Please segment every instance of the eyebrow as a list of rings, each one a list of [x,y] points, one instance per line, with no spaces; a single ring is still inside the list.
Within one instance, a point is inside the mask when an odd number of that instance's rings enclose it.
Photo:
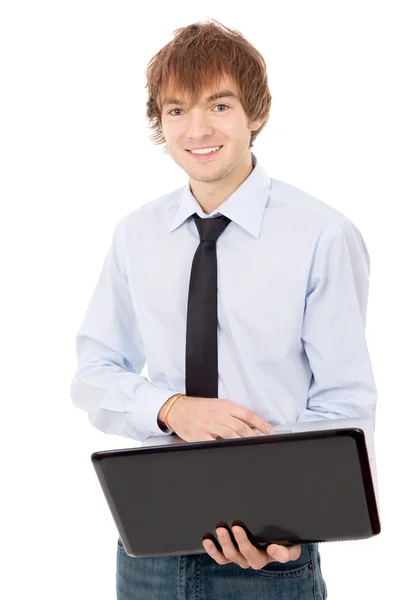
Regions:
[[[204,99],[204,103],[208,103],[220,98],[224,98],[229,97],[238,99],[238,95],[230,90],[226,89],[214,93]],[[163,103],[163,106],[166,106],[175,104],[180,105],[186,104],[177,98],[166,98]]]

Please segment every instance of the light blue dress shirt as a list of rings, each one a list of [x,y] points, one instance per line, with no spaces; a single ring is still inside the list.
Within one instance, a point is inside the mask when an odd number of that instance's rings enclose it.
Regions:
[[[101,431],[141,441],[152,435],[171,435],[158,427],[157,416],[161,406],[175,393],[185,393],[185,360],[187,299],[192,260],[199,242],[198,232],[192,215],[196,212],[204,219],[223,214],[232,220],[217,242],[218,282],[218,330],[219,398],[226,398],[252,410],[273,425],[314,420],[359,417],[375,417],[377,394],[365,334],[370,267],[369,255],[363,237],[354,224],[339,211],[296,187],[270,177],[252,152],[253,170],[237,190],[209,215],[204,213],[191,191],[189,184],[145,204],[120,220],[114,228],[111,244],[76,338],[78,367],[71,384],[72,403],[87,413],[90,423]],[[149,379],[140,374],[146,362]]]

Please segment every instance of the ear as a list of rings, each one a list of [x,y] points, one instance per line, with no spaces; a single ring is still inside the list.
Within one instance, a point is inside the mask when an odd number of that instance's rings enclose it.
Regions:
[[[254,132],[258,130],[264,122],[265,120],[265,118],[258,118],[251,123],[250,127],[253,133]]]

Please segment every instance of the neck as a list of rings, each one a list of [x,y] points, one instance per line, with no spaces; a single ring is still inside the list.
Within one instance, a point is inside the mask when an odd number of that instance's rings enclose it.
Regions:
[[[189,182],[191,192],[201,207],[205,214],[210,214],[214,211],[229,197],[236,191],[253,171],[253,166],[251,152],[238,163],[235,168],[230,171],[225,175],[220,177],[214,181],[204,182],[190,178]]]

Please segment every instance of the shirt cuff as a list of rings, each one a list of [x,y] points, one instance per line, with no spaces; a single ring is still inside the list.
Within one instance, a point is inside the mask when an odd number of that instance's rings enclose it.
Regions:
[[[128,434],[129,425],[132,429],[130,435],[136,439],[137,431],[141,432],[139,438],[151,436],[170,435],[174,432],[169,430],[163,431],[158,424],[158,414],[161,408],[170,397],[180,392],[158,387],[147,380],[135,387],[133,395],[131,391],[131,382],[127,376],[124,380],[107,392],[100,402],[99,407],[103,409],[120,412],[129,412],[130,414],[126,422]]]

